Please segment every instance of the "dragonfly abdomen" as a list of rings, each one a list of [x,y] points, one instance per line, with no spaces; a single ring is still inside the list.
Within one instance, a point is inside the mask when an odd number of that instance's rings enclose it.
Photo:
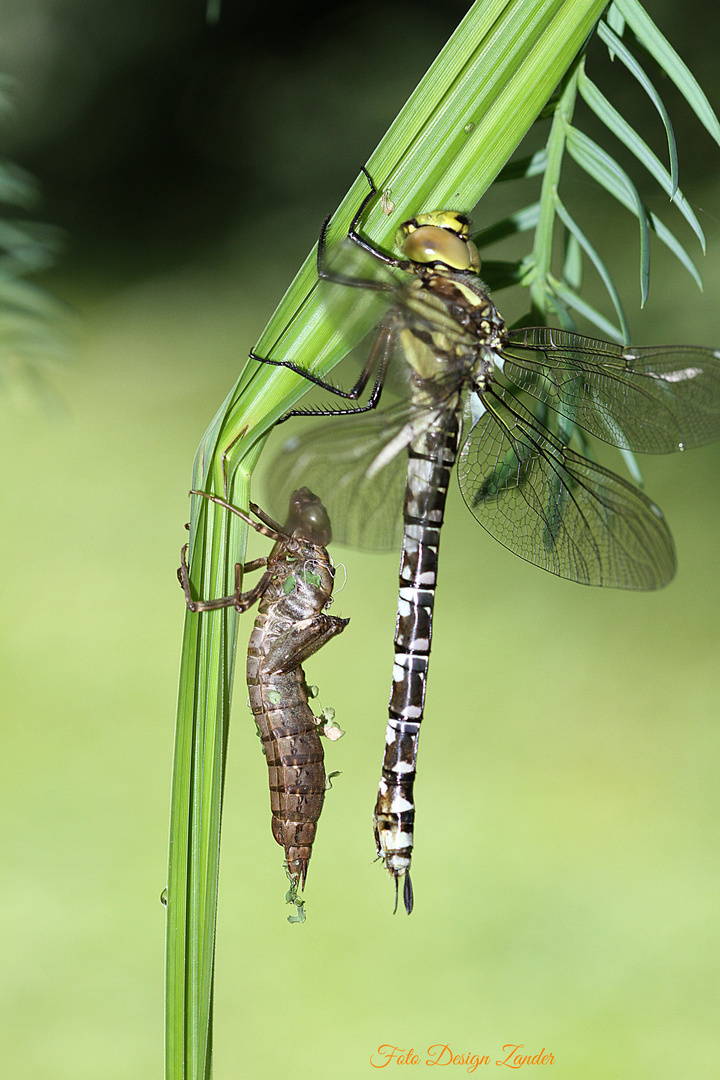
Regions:
[[[399,577],[399,596],[394,644],[395,654],[384,758],[374,817],[375,836],[378,854],[398,886],[399,877],[405,876],[404,901],[409,914],[413,903],[409,872],[412,855],[415,811],[413,794],[419,734],[423,713],[432,634],[432,625],[440,534],[449,482],[457,451],[459,432],[459,414],[454,411],[438,420],[411,443],[408,461],[403,540]]]
[[[345,627],[347,621],[324,613],[332,592],[333,574],[325,549],[307,547],[305,560],[286,559],[281,551],[275,561],[274,580],[261,602],[248,648],[247,677],[250,704],[261,736],[268,765],[273,837],[284,847],[290,875],[303,888],[326,787],[323,749],[316,720],[309,705],[307,687],[301,663]]]
[[[290,873],[303,887],[319,818],[322,810],[326,785],[323,748],[313,714],[309,706],[302,667],[288,673],[270,674],[263,671],[262,657],[257,655],[252,638],[248,655],[248,684],[250,703],[261,737],[268,766],[273,837],[284,847]]]

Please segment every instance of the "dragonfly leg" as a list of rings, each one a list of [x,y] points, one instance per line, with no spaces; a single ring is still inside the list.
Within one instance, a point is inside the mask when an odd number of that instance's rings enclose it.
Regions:
[[[309,374],[306,376],[313,382],[334,394],[345,399],[356,399],[363,391],[373,370],[378,369],[368,401],[364,405],[340,409],[319,407],[306,409],[300,408],[289,411],[278,423],[281,423],[294,416],[311,416],[315,415],[326,416],[353,415],[371,411],[377,407],[383,390],[385,375],[390,356],[390,347],[393,331],[392,325],[387,325],[377,334],[365,366],[354,387],[349,391],[344,391]]]
[[[272,578],[272,571],[267,571],[253,589],[243,593],[241,587],[243,573],[267,564],[267,560],[263,558],[254,560],[245,566],[239,563],[235,564],[235,590],[232,595],[208,600],[194,600],[192,595],[187,558],[187,552],[188,544],[181,548],[181,565],[177,572],[178,579],[183,588],[188,609],[194,613],[233,607],[239,612],[243,612],[256,603],[266,590]]]
[[[402,259],[389,255],[364,237],[358,231],[358,227],[363,211],[378,191],[373,179],[368,170],[363,165],[362,170],[370,186],[370,191],[361,204],[351,223],[348,233],[348,239],[377,259],[385,264],[404,271],[412,270],[412,262],[408,259]],[[357,285],[360,279],[350,280],[346,284]],[[370,287],[378,288],[377,284]]]
[[[253,514],[273,532],[279,534],[283,533],[282,526],[276,522],[255,503],[251,501],[249,503],[249,507]]]
[[[332,270],[326,263],[325,256],[327,231],[332,215],[329,215],[323,223],[318,241],[317,256],[317,270],[319,278],[337,284],[374,291],[389,291],[393,289],[393,284],[381,280],[353,277]],[[361,171],[365,174],[371,189],[362,201],[351,222],[347,235],[348,239],[383,263],[397,268],[407,270],[409,266],[408,260],[401,260],[388,254],[362,236],[358,231],[360,220],[366,208],[377,194],[378,190],[369,172],[364,166]]]
[[[257,532],[268,537],[276,542],[285,538],[281,527],[258,508],[257,504],[251,503],[249,508],[260,518],[261,524],[255,521],[244,511],[218,496],[200,490],[192,489],[190,494],[204,498],[230,511],[238,516]]]
[[[292,361],[274,359],[261,356],[252,349],[248,357],[262,363],[287,368],[322,389],[347,400],[357,400],[363,392],[378,361],[379,349],[383,350],[372,392],[367,403],[361,407],[338,410],[292,410],[280,419],[282,423],[292,416],[323,415],[330,411],[335,415],[344,415],[364,412],[374,409],[380,400],[389,353],[388,346],[392,330],[389,326],[384,333],[378,334],[367,362],[354,386],[349,390],[344,390]],[[391,282],[352,277],[335,272],[326,264],[326,238],[330,217],[323,222],[318,242],[317,259],[317,271],[319,278],[341,285],[376,291],[391,291],[395,288]],[[370,190],[363,200],[351,223],[348,238],[383,263],[402,269],[408,269],[409,263],[390,256],[370,243],[356,231],[364,209],[377,193],[377,189],[368,171],[362,167],[370,185]]]
[[[379,367],[368,402],[363,406],[342,410],[329,410],[334,414],[339,414],[363,412],[375,408],[379,401],[387,365],[387,355],[380,355],[380,350],[384,345],[386,354],[389,341],[385,342],[385,334],[378,334],[367,361],[356,382],[349,390],[345,390],[326,380],[294,362],[261,357],[252,350],[249,354],[250,358],[265,364],[287,368],[322,389],[338,397],[348,400],[357,400],[363,392],[375,367]],[[292,410],[282,417],[280,423],[295,415],[307,415],[322,414],[328,410]]]

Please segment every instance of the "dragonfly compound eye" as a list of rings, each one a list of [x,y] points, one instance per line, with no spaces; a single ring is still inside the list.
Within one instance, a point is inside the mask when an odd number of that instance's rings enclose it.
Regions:
[[[457,271],[478,271],[480,267],[480,259],[477,249],[472,241],[461,236],[456,231],[429,224],[419,226],[407,232],[402,239],[404,228],[401,234],[401,245],[405,254],[411,262],[423,265],[437,263]]]

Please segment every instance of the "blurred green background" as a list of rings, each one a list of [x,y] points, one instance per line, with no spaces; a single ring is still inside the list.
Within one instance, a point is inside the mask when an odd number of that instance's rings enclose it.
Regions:
[[[194,448],[318,230],[468,3],[225,3],[219,26],[207,27],[201,0],[5,0],[0,11],[0,70],[15,76],[15,115],[4,123],[4,154],[35,172],[45,189],[41,216],[66,230],[66,253],[44,282],[76,312],[80,343],[73,361],[49,375],[53,398],[2,403],[3,874],[0,881],[2,1074],[15,1080],[147,1080],[161,1076],[165,863],[176,680],[184,608],[176,577]],[[327,749],[327,769],[342,771],[326,801],[306,886],[308,922],[288,925],[281,851],[271,839],[266,770],[248,710],[240,660],[226,787],[217,954],[215,1078],[369,1078],[381,1044],[416,1050],[422,1076],[429,1045],[502,1060],[504,1045],[553,1053],[552,1076],[566,1080],[714,1080],[719,1074],[717,789],[720,447],[642,462],[647,490],[665,511],[679,549],[678,579],[662,594],[636,595],[581,589],[522,563],[481,532],[452,490],[443,546],[435,640],[419,766],[414,914],[392,916],[392,887],[374,858],[371,817],[383,748],[398,560],[334,549],[348,576],[333,610],[353,621],[307,668],[348,734]],[[720,154],[673,91],[662,85],[678,130],[682,183],[709,237],[702,296],[671,257],[655,247],[650,303],[637,312],[637,228],[583,179],[567,175],[568,192],[624,289],[636,342],[720,343]],[[718,11],[694,0],[647,5],[718,107]],[[589,71],[663,154],[659,120],[595,49]],[[510,187],[485,199],[475,219],[488,220],[521,198]],[[523,298],[502,295],[502,309],[519,315]],[[648,189],[652,208],[673,213]]]

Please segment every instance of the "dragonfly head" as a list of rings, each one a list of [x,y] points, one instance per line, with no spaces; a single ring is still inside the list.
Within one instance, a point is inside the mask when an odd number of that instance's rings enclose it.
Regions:
[[[400,225],[395,238],[396,244],[413,264],[455,271],[472,271],[477,273],[480,268],[480,257],[477,249],[470,237],[470,221],[466,216],[453,211],[438,211],[418,215]]]
[[[291,496],[289,513],[285,528],[286,533],[300,537],[317,546],[326,547],[331,539],[331,527],[328,513],[318,497],[306,487],[294,491]]]

